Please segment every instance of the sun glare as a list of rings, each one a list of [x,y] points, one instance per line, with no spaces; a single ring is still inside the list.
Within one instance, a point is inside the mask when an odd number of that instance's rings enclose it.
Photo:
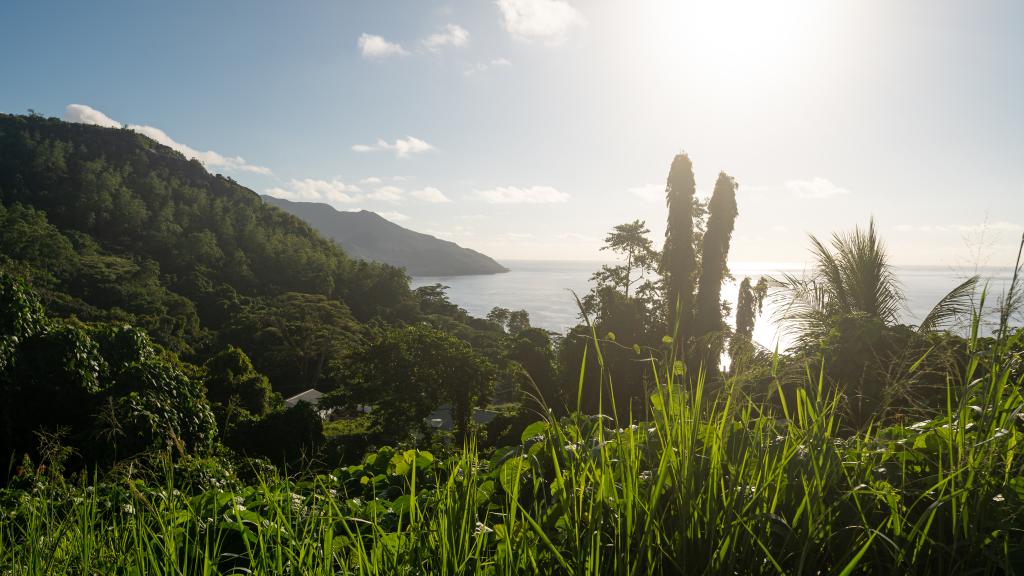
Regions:
[[[635,49],[639,49],[646,57],[642,58],[653,68],[664,70],[678,69],[682,62],[699,78],[714,78],[745,85],[763,85],[795,73],[818,58],[827,39],[822,24],[828,21],[827,7],[811,2],[789,2],[782,6],[776,3],[747,0],[733,0],[721,2],[678,2],[670,0],[657,0],[643,3],[643,8],[634,11],[630,35],[625,40]]]

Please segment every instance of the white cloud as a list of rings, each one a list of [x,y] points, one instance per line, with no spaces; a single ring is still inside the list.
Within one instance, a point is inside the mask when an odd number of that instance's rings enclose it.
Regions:
[[[511,61],[505,58],[497,58],[486,62],[477,63],[476,65],[468,67],[464,70],[464,75],[469,76],[475,74],[484,72],[494,68],[504,67],[508,67],[512,65]]]
[[[128,125],[129,128],[179,152],[188,158],[198,160],[208,168],[221,170],[247,172],[266,175],[271,175],[272,171],[266,167],[250,164],[243,158],[239,156],[232,157],[223,155],[214,151],[200,151],[174,140],[161,129],[146,125]],[[64,121],[116,128],[121,127],[121,123],[88,106],[79,104],[72,104],[65,107]]]
[[[380,36],[363,33],[359,38],[357,43],[363,58],[376,59],[392,56],[399,56],[409,54],[400,44],[392,43]]]
[[[265,190],[267,195],[299,202],[324,202],[336,207],[346,206],[345,210],[352,210],[351,204],[362,204],[370,202],[384,202],[394,204],[401,203],[405,198],[405,193],[401,188],[394,186],[378,186],[372,192],[367,192],[357,186],[346,183],[338,178],[329,180],[311,179],[292,179],[285,186],[272,188]],[[377,177],[364,180],[382,180]],[[420,191],[412,193],[416,195]]]
[[[377,214],[386,219],[390,221],[395,222],[405,221],[410,219],[410,217],[404,214],[398,212],[390,211],[383,212],[377,212]]]
[[[362,184],[380,184],[384,181],[380,178],[371,176],[363,179],[359,182]]]
[[[360,144],[352,145],[351,150],[358,152],[366,152],[387,150],[395,152],[397,158],[406,158],[413,154],[424,153],[435,149],[432,145],[420,139],[408,135],[406,138],[399,138],[393,143],[389,143],[380,138],[375,145]]]
[[[332,205],[343,204],[349,204],[361,201],[363,197],[361,190],[356,186],[347,184],[340,180],[292,179],[288,183],[286,188],[275,187],[265,191],[267,195],[288,200],[303,202],[325,202]]]
[[[243,158],[239,156],[231,157],[224,156],[214,151],[200,151],[175,141],[160,129],[149,126],[133,126],[132,129],[149,137],[156,141],[180,152],[188,158],[195,158],[208,167],[220,168],[231,170],[268,175],[273,174],[269,168],[250,164]]]
[[[562,42],[571,28],[584,25],[586,21],[580,13],[565,0],[497,0],[496,3],[502,14],[505,29],[514,37],[528,41],[539,40],[549,44],[556,44]]]
[[[569,195],[547,186],[533,186],[528,188],[512,187],[500,187],[476,192],[477,196],[488,203],[497,204],[517,204],[524,203],[529,204],[560,203],[568,201]]]
[[[433,187],[427,187],[425,188],[411,191],[410,195],[422,201],[433,203],[447,203],[452,201],[437,188]]]
[[[468,44],[469,40],[469,32],[460,26],[453,24],[448,24],[445,28],[444,32],[432,34],[422,41],[423,45],[429,50],[436,52],[445,46],[462,47]]]
[[[810,180],[792,180],[785,183],[784,188],[798,198],[811,199],[826,199],[849,194],[849,190],[838,186],[826,179],[820,177],[816,177]]]
[[[113,128],[120,128],[122,124],[110,118],[103,113],[88,106],[77,104],[71,104],[65,107],[64,120],[68,122],[87,124]]]
[[[647,184],[647,185],[629,188],[628,192],[646,201],[653,202],[664,202],[666,197],[666,190],[664,185],[652,184]]]
[[[374,200],[393,203],[401,202],[403,190],[394,186],[384,186],[378,188],[366,196],[367,200]]]

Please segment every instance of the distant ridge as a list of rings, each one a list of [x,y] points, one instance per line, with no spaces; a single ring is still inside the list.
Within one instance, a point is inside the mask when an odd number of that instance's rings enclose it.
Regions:
[[[505,272],[509,270],[486,255],[433,236],[413,231],[393,223],[371,211],[343,212],[323,203],[296,202],[268,196],[262,196],[265,202],[302,219],[323,235],[338,242],[347,253],[356,258],[380,262],[403,268],[412,276],[448,276],[490,274]]]

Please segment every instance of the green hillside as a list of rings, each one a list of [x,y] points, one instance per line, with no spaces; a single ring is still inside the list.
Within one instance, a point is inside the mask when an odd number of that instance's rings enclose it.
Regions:
[[[160,344],[190,359],[201,359],[231,343],[240,345],[284,393],[316,384],[325,361],[342,352],[364,322],[377,318],[390,322],[415,319],[420,312],[404,272],[394,267],[349,258],[339,246],[324,238],[299,219],[264,203],[256,193],[225,177],[208,173],[199,162],[186,160],[181,154],[131,131],[67,123],[39,117],[0,115],[0,266],[30,280],[51,313],[88,320],[120,320],[143,328]],[[289,340],[291,333],[331,335],[319,344]]]

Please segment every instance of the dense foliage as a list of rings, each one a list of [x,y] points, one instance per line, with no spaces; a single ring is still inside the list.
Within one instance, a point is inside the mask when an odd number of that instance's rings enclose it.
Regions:
[[[623,428],[611,427],[604,417],[551,417],[528,426],[514,445],[485,456],[470,442],[464,451],[444,459],[424,451],[384,448],[371,452],[360,463],[296,481],[256,468],[258,480],[247,482],[213,462],[187,458],[92,485],[26,469],[14,488],[0,492],[0,568],[13,574],[31,573],[388,574],[774,574],[787,573],[884,574],[1017,573],[1024,562],[1024,473],[1020,456],[1024,333],[1003,340],[963,342],[975,360],[958,378],[973,385],[947,388],[948,406],[928,420],[845,436],[838,431],[840,395],[812,375],[783,406],[788,418],[764,417],[775,408],[746,398],[733,385],[711,392],[702,379],[679,379],[670,363],[659,363],[660,383],[651,397],[653,419]]]
[[[0,271],[0,397],[4,398],[0,410],[0,453],[17,456],[24,448],[39,446],[41,436],[56,436],[72,450],[76,460],[109,463],[144,451],[179,444],[181,448],[192,450],[207,447],[214,439],[217,429],[202,387],[184,374],[182,365],[172,356],[161,352],[141,330],[116,324],[88,324],[47,319],[35,295],[21,282]]]
[[[429,413],[448,401],[462,419],[489,396],[496,379],[503,398],[516,399],[523,377],[515,362],[506,357],[511,335],[530,326],[525,311],[512,312],[508,328],[470,316],[447,300],[443,289],[410,291],[407,275],[397,268],[348,258],[342,249],[293,216],[264,203],[257,195],[228,178],[208,174],[199,163],[130,130],[70,124],[53,119],[0,115],[0,270],[25,279],[53,317],[89,323],[138,326],[160,346],[184,360],[182,372],[198,385],[204,385],[221,430],[218,438],[242,453],[266,455],[280,462],[283,449],[267,449],[263,438],[305,451],[324,442],[319,427],[306,424],[300,411],[285,417],[280,399],[310,389],[349,391],[343,411],[352,412],[358,388],[360,403],[382,405],[390,395],[386,386],[366,389],[358,375],[374,364],[363,351],[380,333],[400,333],[404,325],[425,322],[446,333],[449,363],[437,363],[438,377],[415,384],[425,399],[416,414]],[[34,451],[36,427],[73,425],[69,412],[60,409],[39,417],[35,408],[26,414],[26,433],[4,439],[4,455]],[[408,439],[411,428],[397,423],[375,437],[380,443]],[[465,374],[483,375],[472,383],[462,381]],[[31,377],[47,381],[49,373],[39,372]],[[297,418],[292,435],[284,424]],[[77,400],[67,395],[68,408]]]
[[[678,155],[668,178],[669,231],[664,252],[655,251],[643,220],[616,226],[605,246],[626,261],[595,273],[593,290],[579,300],[583,322],[563,337],[531,326],[527,311],[498,308],[477,319],[449,300],[442,284],[410,290],[404,272],[351,259],[300,222],[261,203],[253,193],[130,131],[67,125],[54,120],[0,116],[0,454],[13,456],[0,488],[0,574],[772,574],[1015,573],[1024,571],[1024,470],[1019,452],[1024,428],[1024,331],[1010,326],[1019,317],[1021,265],[997,306],[999,325],[990,338],[980,335],[987,293],[976,295],[974,278],[953,289],[917,327],[900,324],[901,297],[874,226],[812,244],[818,263],[811,276],[740,282],[735,330],[725,324],[721,293],[736,207],[734,181],[723,173],[708,204],[696,198],[690,159]],[[754,325],[768,292],[789,301],[781,320],[798,335],[798,345],[782,354],[763,351],[752,340]],[[317,406],[282,397],[312,387],[328,393]],[[721,349],[730,350],[730,370],[716,369]],[[964,338],[942,330],[966,318]],[[436,426],[448,417],[455,435]]]
[[[322,345],[298,354],[301,342],[289,341],[289,328],[313,328],[317,334],[345,329],[356,319],[412,320],[418,312],[404,273],[397,268],[350,259],[334,244],[316,234],[302,221],[262,202],[258,195],[227,178],[209,175],[199,163],[132,131],[64,123],[53,119],[0,115],[0,265],[29,277],[51,311],[88,320],[124,320],[146,329],[159,343],[188,356],[204,359],[229,344],[241,345],[259,370],[272,376],[273,385],[287,394],[315,386],[324,354],[339,354],[347,341],[342,338],[327,352]],[[262,340],[258,342],[237,342],[239,332]],[[325,320],[317,316],[333,305]]]

